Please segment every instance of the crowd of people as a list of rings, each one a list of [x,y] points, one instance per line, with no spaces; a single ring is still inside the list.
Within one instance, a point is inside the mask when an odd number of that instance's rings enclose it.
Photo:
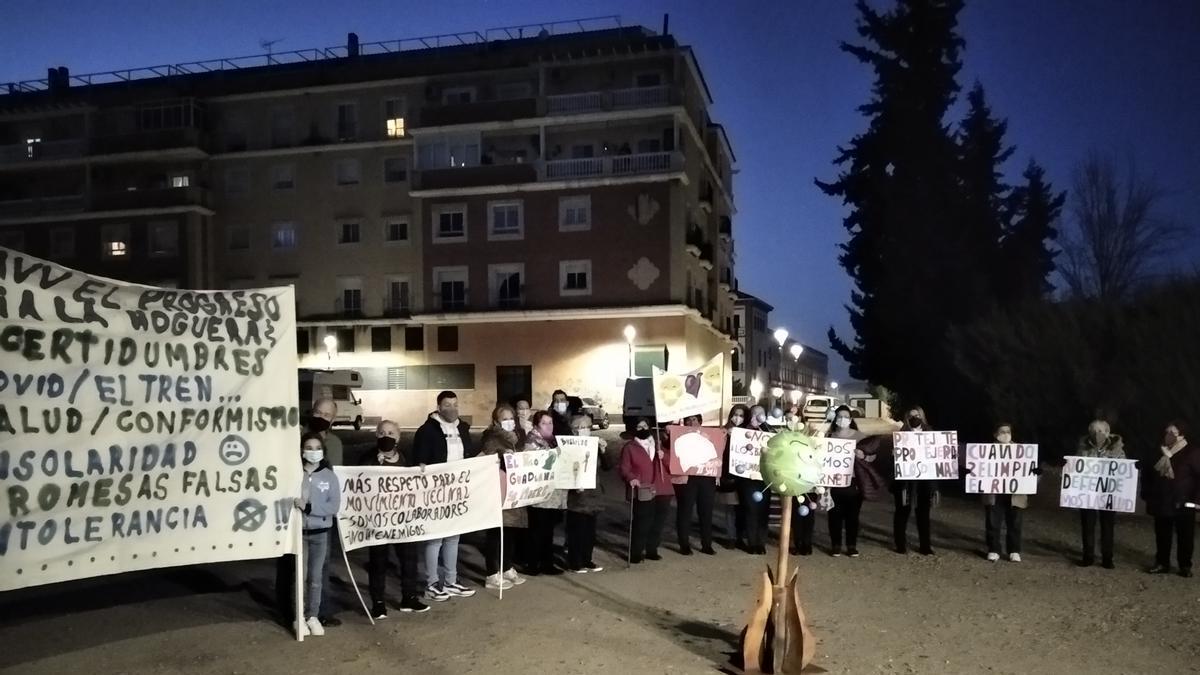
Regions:
[[[619,451],[612,454],[599,438],[599,472],[618,471],[630,509],[628,564],[662,560],[659,549],[671,507],[675,503],[677,552],[693,556],[692,525],[698,520],[700,553],[715,556],[713,519],[717,504],[723,505],[726,536],[723,546],[753,555],[766,554],[772,494],[765,482],[730,474],[728,447],[722,477],[672,475],[668,460],[666,428],[651,419],[639,419],[629,427]],[[815,508],[794,506],[791,553],[811,556],[818,512],[826,516],[831,556],[858,558],[859,516],[864,502],[893,499],[894,551],[908,553],[908,523],[915,506],[919,554],[933,555],[930,511],[938,502],[937,480],[895,480],[891,458],[892,434],[867,436],[860,431],[849,407],[840,406],[824,424],[808,426],[809,433],[857,442],[850,485],[814,492],[806,502]],[[360,463],[369,466],[421,467],[474,457],[556,448],[558,436],[590,436],[593,424],[580,399],[555,390],[547,410],[533,410],[528,399],[496,406],[478,444],[473,442],[468,424],[460,418],[457,395],[447,390],[437,395],[437,407],[416,431],[410,450],[400,449],[400,425],[387,419],[377,425],[375,446]],[[537,505],[503,511],[503,523],[516,546],[503,547],[500,528],[484,532],[485,588],[507,590],[525,583],[528,576],[597,573],[604,570],[594,559],[598,515],[604,510],[603,481],[593,490],[557,490]],[[340,622],[329,614],[327,560],[341,547],[334,524],[340,497],[336,476],[330,467],[344,462],[341,440],[329,431],[337,405],[323,399],[315,405],[300,442],[304,479],[295,506],[303,512],[304,616],[295,618],[298,630],[316,636]],[[1141,471],[1141,495],[1154,522],[1157,550],[1151,574],[1171,573],[1171,552],[1174,544],[1178,574],[1191,578],[1197,504],[1200,500],[1200,448],[1188,445],[1184,423],[1174,421],[1165,428],[1159,455]],[[441,539],[368,547],[368,570],[372,618],[387,617],[386,581],[393,553],[398,564],[401,590],[400,612],[426,612],[430,604],[474,596],[476,590],[458,582],[458,536]],[[1023,512],[1027,496],[983,495],[986,560],[1021,562]],[[1114,512],[1080,508],[1081,567],[1096,563],[1095,530],[1099,524],[1101,566],[1114,568]],[[734,405],[729,411],[723,427],[773,432],[780,426],[803,427],[795,412],[770,416],[762,406]],[[1123,442],[1104,419],[1091,422],[1073,454],[1086,457],[1125,459]],[[290,616],[293,561],[287,555],[278,562],[276,588],[281,612]],[[914,406],[901,418],[903,431],[933,430],[923,409]],[[1014,425],[1001,422],[993,432],[997,443],[1014,443]],[[561,564],[555,554],[555,537],[561,524],[565,535],[565,555]],[[678,421],[685,426],[701,426],[700,415]]]

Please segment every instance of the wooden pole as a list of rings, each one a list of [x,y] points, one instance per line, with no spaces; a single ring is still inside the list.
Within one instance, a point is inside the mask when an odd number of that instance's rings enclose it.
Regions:
[[[781,511],[781,524],[775,581],[772,597],[772,610],[774,631],[772,647],[773,673],[785,673],[785,660],[787,656],[789,642],[786,595],[787,591],[789,546],[791,538],[792,504],[793,496],[780,493]]]

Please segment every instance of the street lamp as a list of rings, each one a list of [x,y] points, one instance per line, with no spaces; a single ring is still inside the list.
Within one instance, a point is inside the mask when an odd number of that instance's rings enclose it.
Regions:
[[[784,347],[787,341],[789,333],[787,329],[780,327],[774,331],[773,336],[779,346],[779,366],[778,379],[781,384],[783,381],[783,361]]]
[[[804,347],[798,343],[794,343],[790,348],[790,352],[794,359],[798,361],[804,350]]]
[[[802,393],[799,389],[794,389],[789,392],[790,399],[793,405],[797,405],[799,403]]]
[[[637,334],[636,328],[630,324],[625,326],[623,333],[628,345],[628,365],[629,377],[632,378],[634,374],[633,343]]]
[[[327,352],[327,358],[331,360],[337,352],[337,338],[332,334],[327,334],[322,340]]]

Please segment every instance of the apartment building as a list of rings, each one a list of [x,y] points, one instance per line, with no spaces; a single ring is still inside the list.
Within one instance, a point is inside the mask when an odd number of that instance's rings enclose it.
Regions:
[[[737,289],[733,320],[734,334],[738,346],[732,358],[734,387],[740,394],[754,396],[761,400],[781,406],[801,402],[807,394],[825,394],[829,389],[828,355],[812,346],[803,344],[788,336],[781,346],[775,335],[777,329],[770,326],[770,314],[775,308],[756,296]]]
[[[241,60],[220,60],[95,76],[74,76],[55,68],[45,81],[12,85],[0,97],[0,243],[107,276],[163,285],[236,288],[293,284],[300,323],[296,344],[303,367],[352,368],[362,372],[367,413],[419,423],[438,389],[457,389],[467,415],[483,420],[496,401],[530,396],[538,406],[558,387],[617,406],[628,373],[648,375],[651,367],[688,368],[734,348],[733,149],[723,128],[709,117],[710,95],[692,48],[641,27],[597,27],[578,22],[368,44],[351,34],[344,46]],[[632,344],[623,336],[627,325],[636,330]]]

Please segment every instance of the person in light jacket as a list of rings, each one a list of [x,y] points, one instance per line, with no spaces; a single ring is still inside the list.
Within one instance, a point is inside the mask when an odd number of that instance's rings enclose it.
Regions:
[[[303,512],[302,536],[305,571],[304,619],[298,628],[303,635],[324,636],[324,628],[318,617],[329,549],[329,535],[340,505],[340,490],[337,477],[325,457],[323,442],[318,433],[310,432],[301,438],[301,455],[303,470],[301,496],[295,499],[295,507]]]
[[[834,506],[828,513],[828,524],[830,536],[832,556],[837,557],[842,555],[843,532],[845,536],[846,554],[852,557],[858,557],[857,540],[859,529],[859,518],[864,499],[862,487],[860,464],[874,461],[875,455],[868,456],[861,451],[856,449],[853,472],[849,486],[830,488],[830,495]],[[835,410],[833,422],[829,426],[827,438],[862,440],[866,436],[859,431],[848,406],[842,405]]]
[[[622,450],[619,468],[620,476],[627,486],[627,496],[632,502],[632,517],[629,559],[632,564],[638,564],[645,560],[657,561],[662,559],[658,552],[662,531],[671,505],[673,490],[669,474],[664,466],[665,456],[660,440],[655,438],[652,420],[643,417],[636,424],[632,440],[626,443]]]
[[[985,535],[988,561],[997,562],[1001,557],[1000,535],[1003,527],[1005,530],[1005,547],[1009,561],[1017,563],[1021,562],[1023,512],[1028,506],[1028,496],[1021,494],[984,494],[981,499],[985,509]],[[994,437],[997,443],[1004,444],[1012,443],[1013,429],[1011,423],[1001,423],[994,429]],[[1034,474],[1040,474],[1040,469],[1035,469]]]
[[[1148,513],[1154,518],[1156,545],[1156,563],[1148,572],[1152,574],[1166,574],[1170,572],[1170,557],[1173,537],[1177,544],[1178,575],[1189,579],[1192,575],[1192,559],[1194,547],[1196,512],[1194,505],[1200,502],[1200,448],[1191,445],[1186,437],[1187,428],[1183,422],[1177,420],[1166,427],[1161,447],[1151,467],[1141,472],[1143,478],[1142,493]]]
[[[503,527],[509,534],[509,546],[502,546],[500,527],[489,529],[485,534],[485,560],[486,574],[485,587],[507,590],[526,581],[510,563],[511,559],[520,559],[521,555],[512,555],[513,550],[520,551],[524,546],[513,545],[526,539],[528,525],[527,508],[503,509],[502,516]],[[503,455],[518,452],[520,444],[518,438],[519,429],[515,410],[507,404],[501,404],[492,411],[491,423],[482,434],[480,456],[495,455],[499,457],[501,471],[505,469]]]
[[[1102,565],[1105,569],[1113,569],[1115,512],[1090,509],[1080,509],[1082,554],[1079,566],[1090,567],[1095,563],[1095,529],[1098,521],[1100,530]],[[1126,459],[1122,438],[1112,433],[1109,423],[1102,419],[1095,419],[1089,425],[1087,435],[1080,439],[1076,452],[1077,456],[1116,459]]]

